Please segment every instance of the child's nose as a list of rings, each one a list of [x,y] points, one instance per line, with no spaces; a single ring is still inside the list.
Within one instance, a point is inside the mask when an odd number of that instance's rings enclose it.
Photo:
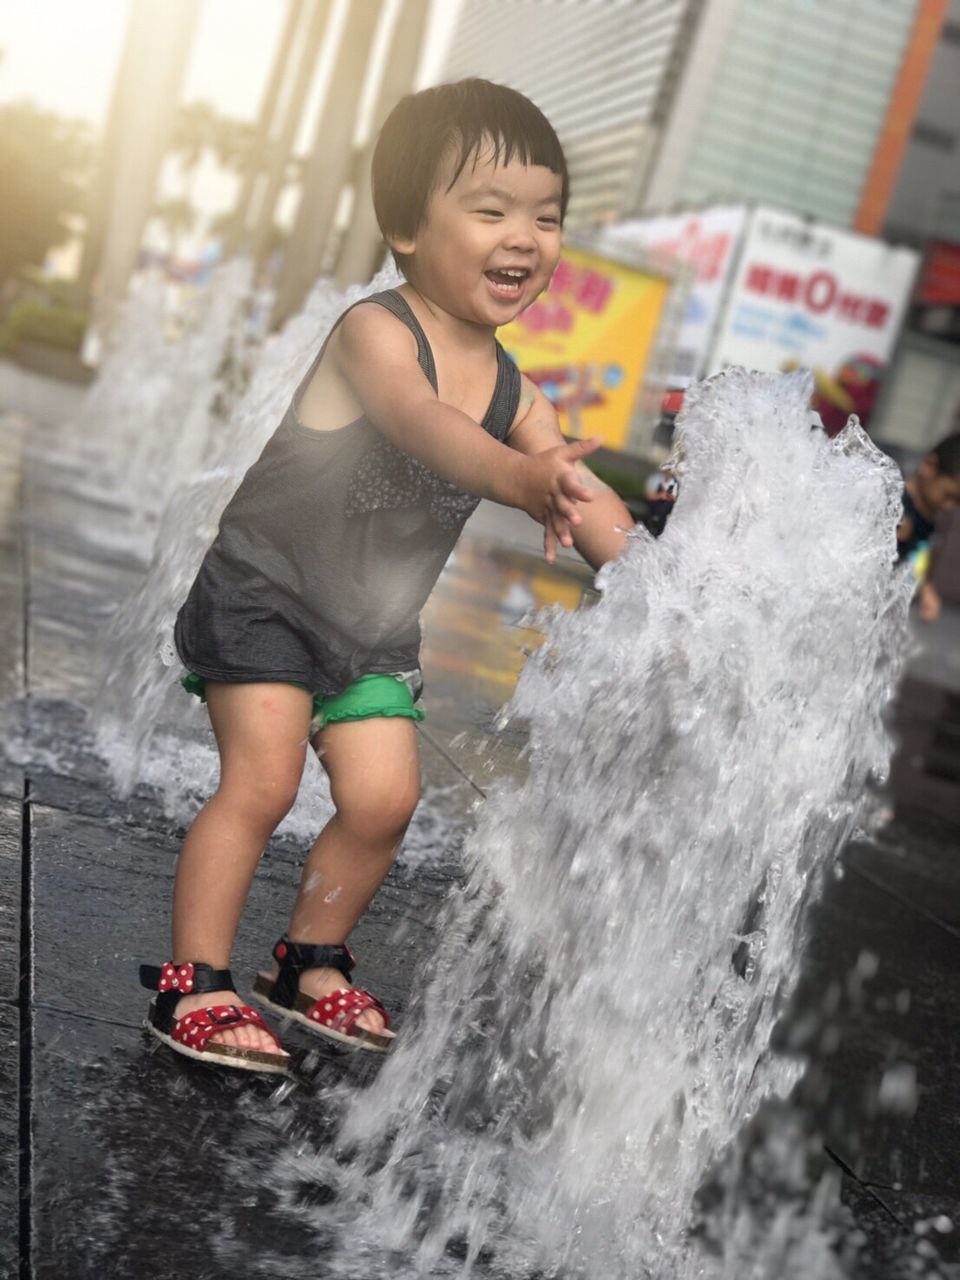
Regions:
[[[504,242],[506,248],[533,251],[536,247],[536,240],[533,228],[527,223],[516,222],[507,227],[507,232]]]

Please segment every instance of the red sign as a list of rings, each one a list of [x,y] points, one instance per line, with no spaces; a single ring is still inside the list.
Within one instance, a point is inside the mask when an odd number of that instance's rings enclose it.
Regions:
[[[838,279],[831,271],[823,269],[804,275],[761,264],[751,264],[744,285],[746,291],[790,302],[798,302],[814,314],[832,313],[851,323],[864,325],[869,328],[883,328],[891,311],[888,302],[843,289]]]
[[[960,306],[960,245],[940,242],[932,245],[923,268],[915,300],[920,306]]]

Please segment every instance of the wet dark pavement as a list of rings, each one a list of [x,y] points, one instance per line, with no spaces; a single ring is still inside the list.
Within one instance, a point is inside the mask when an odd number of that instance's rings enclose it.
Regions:
[[[152,1047],[141,1027],[146,996],[135,983],[138,963],[166,958],[170,891],[181,832],[146,788],[120,803],[90,745],[80,705],[95,682],[97,642],[111,608],[138,579],[136,561],[98,545],[83,530],[122,526],[123,515],[78,498],[71,469],[46,452],[44,430],[8,417],[0,434],[0,640],[0,697],[6,734],[26,723],[30,763],[0,760],[0,1143],[4,1175],[0,1197],[0,1275],[76,1280],[105,1271],[116,1277],[323,1277],[327,1239],[297,1206],[322,1203],[324,1189],[299,1177],[286,1156],[300,1147],[321,1147],[331,1124],[319,1093],[345,1074],[362,1087],[378,1061],[289,1038],[296,1055],[295,1083],[283,1085],[200,1069]],[[853,841],[813,912],[801,983],[778,1035],[785,1050],[807,1054],[811,1064],[794,1095],[809,1131],[821,1132],[853,1218],[868,1241],[855,1274],[883,1279],[920,1273],[960,1276],[957,1235],[930,1224],[944,1214],[960,1227],[960,1123],[957,1112],[960,928],[960,687],[952,666],[960,622],[948,614],[930,655],[913,663],[894,712],[901,740],[887,800],[892,815],[875,840]],[[424,621],[428,714],[421,736],[424,797],[403,858],[354,936],[362,982],[380,993],[401,1024],[416,969],[430,954],[438,907],[458,871],[458,849],[481,796],[498,774],[523,768],[516,731],[499,736],[491,726],[536,636],[516,624],[529,607],[556,601],[573,608],[590,589],[591,574],[573,559],[548,568],[515,523],[486,508],[450,562]],[[273,842],[258,873],[237,942],[234,970],[248,982],[284,924],[304,849],[290,840]],[[931,1240],[943,1263],[924,1258]]]

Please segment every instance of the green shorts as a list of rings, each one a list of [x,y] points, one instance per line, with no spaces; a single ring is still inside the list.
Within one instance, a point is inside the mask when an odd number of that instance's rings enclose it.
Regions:
[[[333,695],[314,694],[311,731],[315,732],[332,722],[399,716],[419,720],[424,719],[424,712],[414,705],[414,692],[404,675],[368,674],[360,677],[340,693]],[[193,673],[187,673],[181,680],[182,687],[206,702],[205,679]],[[306,685],[291,681],[296,686],[312,692]]]

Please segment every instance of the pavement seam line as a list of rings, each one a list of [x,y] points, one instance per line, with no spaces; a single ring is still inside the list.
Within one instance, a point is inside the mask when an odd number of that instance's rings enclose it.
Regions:
[[[32,1280],[33,1090],[33,1036],[32,1003],[34,979],[33,960],[33,918],[31,822],[31,787],[29,773],[24,769],[21,822],[20,928],[18,990],[19,1018],[18,1095],[18,1170],[19,1192],[18,1243],[20,1280]],[[18,510],[22,616],[21,621],[21,654],[25,731],[29,738],[29,651],[30,573],[28,535],[26,516],[26,489],[22,453],[18,491]]]
[[[823,1149],[827,1156],[869,1197],[874,1200],[887,1215],[905,1232],[910,1232],[909,1226],[891,1206],[868,1184],[863,1182],[849,1165],[829,1146],[825,1143]]]
[[[19,1280],[30,1280],[32,1273],[31,1247],[32,1231],[32,1130],[33,1122],[32,1093],[33,1089],[32,1068],[33,1046],[32,1040],[33,948],[32,874],[29,779],[25,777],[21,824],[20,968],[18,978],[19,1034],[18,1127],[19,1151]]]
[[[847,865],[847,869],[892,898],[901,905],[905,906],[955,938],[960,938],[960,929],[948,923],[926,909],[900,894],[873,874],[856,865],[852,860]]]
[[[142,1030],[144,1025],[143,1021],[135,1022],[130,1022],[84,1011],[80,1012],[75,1009],[68,1009],[43,1001],[36,1001],[32,1007],[36,1010],[75,1018],[82,1022],[95,1022],[120,1028],[136,1031]]]
[[[487,794],[473,779],[454,758],[422,725],[418,724],[417,731],[460,775],[483,799],[487,799]]]

